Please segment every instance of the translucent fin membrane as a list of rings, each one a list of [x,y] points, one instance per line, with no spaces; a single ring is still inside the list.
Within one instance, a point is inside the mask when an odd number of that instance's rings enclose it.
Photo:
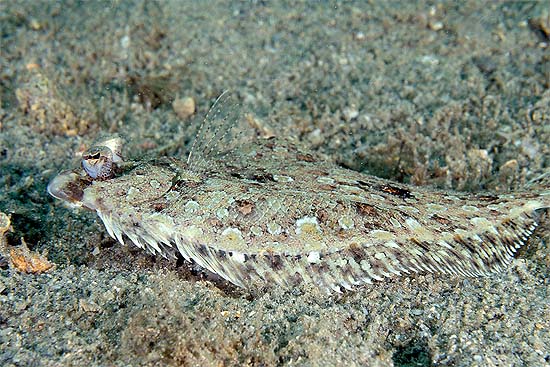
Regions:
[[[414,273],[438,273],[474,277],[488,275],[502,270],[509,264],[518,248],[524,244],[537,226],[533,212],[524,211],[511,218],[507,218],[492,228],[466,237],[456,236],[451,240],[438,240],[423,243],[413,240],[400,242],[390,241],[382,245],[373,246],[369,243],[354,244],[343,250],[330,253],[288,254],[271,252],[247,253],[217,249],[215,243],[211,246],[203,244],[197,240],[183,237],[174,225],[162,215],[151,216],[138,227],[121,227],[108,215],[98,213],[110,235],[123,244],[122,234],[126,235],[138,247],[148,249],[151,253],[173,258],[176,250],[186,259],[193,261],[238,286],[245,288],[261,283],[275,284],[286,287],[291,287],[303,282],[316,284],[328,292],[337,292],[354,289],[358,286]]]

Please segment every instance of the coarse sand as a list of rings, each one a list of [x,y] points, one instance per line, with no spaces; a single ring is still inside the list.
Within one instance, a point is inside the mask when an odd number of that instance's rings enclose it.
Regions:
[[[117,134],[126,140],[124,155],[129,159],[185,155],[208,108],[220,93],[229,88],[240,101],[243,118],[262,134],[297,138],[303,145],[344,166],[397,181],[455,190],[504,192],[520,188],[550,170],[550,7],[544,2],[423,1],[417,2],[248,1],[34,1],[0,2],[0,210],[1,224],[12,223],[0,232],[0,366],[550,366],[550,219],[542,212],[539,229],[506,271],[483,279],[422,275],[375,284],[352,293],[328,296],[315,288],[239,290],[210,276],[191,264],[155,258],[137,248],[115,244],[92,212],[69,210],[46,193],[47,182],[63,169],[79,166],[79,154],[101,135]],[[13,265],[13,249],[18,248],[43,266],[28,272]],[[550,185],[547,178],[537,184]]]

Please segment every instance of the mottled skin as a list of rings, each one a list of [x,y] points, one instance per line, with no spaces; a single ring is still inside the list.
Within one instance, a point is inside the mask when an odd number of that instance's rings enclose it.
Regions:
[[[102,181],[92,181],[72,173],[67,185],[54,185],[62,195],[55,196],[97,211],[112,236],[122,242],[125,234],[137,245],[166,256],[173,256],[176,251],[243,288],[258,282],[272,282],[289,286],[302,281],[313,282],[326,289],[337,290],[412,272],[434,272],[475,276],[488,274],[501,269],[510,262],[514,253],[528,238],[536,227],[535,211],[550,206],[549,193],[523,193],[495,196],[445,192],[399,184],[339,167],[300,150],[293,144],[274,139],[259,141],[217,158],[202,157],[188,168],[187,163],[174,159],[165,159],[128,165],[117,177]]]

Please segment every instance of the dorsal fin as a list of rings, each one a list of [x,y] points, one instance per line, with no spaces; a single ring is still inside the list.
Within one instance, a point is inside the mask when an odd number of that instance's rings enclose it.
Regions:
[[[236,101],[235,96],[228,90],[224,90],[216,99],[206,114],[199,126],[194,140],[187,158],[187,162],[189,170],[200,170],[210,157],[231,151],[235,146],[239,137],[246,131],[238,125],[241,118],[241,104]]]

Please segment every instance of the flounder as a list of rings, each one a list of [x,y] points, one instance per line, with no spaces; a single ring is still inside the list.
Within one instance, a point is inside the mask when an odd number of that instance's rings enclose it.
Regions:
[[[110,235],[121,243],[128,239],[137,246],[168,258],[175,258],[178,253],[238,286],[246,288],[268,283],[289,287],[302,282],[311,282],[329,291],[351,290],[368,283],[416,273],[438,273],[465,276],[482,276],[500,271],[509,264],[518,248],[525,244],[537,226],[537,211],[550,207],[550,192],[544,188],[536,192],[522,192],[506,194],[475,194],[444,191],[401,184],[343,168],[319,158],[288,141],[272,138],[260,139],[222,155],[208,154],[214,150],[205,148],[186,161],[170,158],[161,158],[143,162],[122,162],[120,150],[108,152],[113,147],[121,147],[120,141],[101,142],[84,155],[83,169],[63,172],[53,179],[47,188],[50,194],[73,205],[96,211]]]

